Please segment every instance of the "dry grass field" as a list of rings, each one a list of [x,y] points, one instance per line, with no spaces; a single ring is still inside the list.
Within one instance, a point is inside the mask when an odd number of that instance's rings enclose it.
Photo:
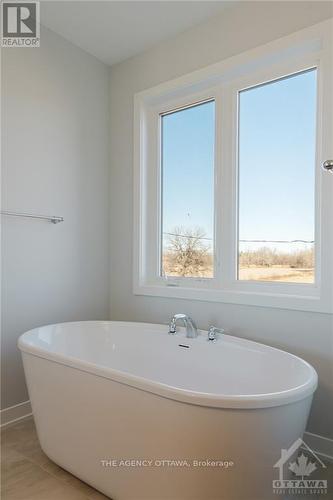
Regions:
[[[269,281],[291,282],[302,283],[314,283],[314,268],[304,269],[300,268],[300,269],[293,268],[280,266],[272,266],[270,267],[240,267],[239,274],[239,279],[244,280]]]
[[[244,258],[240,255],[239,279],[242,280],[292,282],[297,283],[314,283],[314,272],[313,259],[307,251],[305,255],[293,254],[289,259],[284,255],[279,259],[270,260],[266,259],[262,259],[262,253],[260,253],[262,264],[258,263],[258,252],[254,252],[252,256],[247,253]],[[185,269],[181,258],[179,260],[175,254],[169,252],[164,254],[163,263],[163,271],[165,276],[180,276],[209,278],[213,277],[213,261],[212,256],[208,254],[196,260],[195,255]],[[283,264],[275,264],[273,260],[284,260]]]

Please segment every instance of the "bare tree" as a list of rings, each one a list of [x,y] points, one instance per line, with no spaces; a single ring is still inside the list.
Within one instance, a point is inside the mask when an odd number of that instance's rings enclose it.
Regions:
[[[171,274],[181,276],[205,276],[207,273],[207,269],[211,264],[211,257],[208,246],[204,244],[205,232],[200,228],[185,228],[181,226],[174,228],[169,235],[169,241],[166,259],[168,261],[167,266]]]

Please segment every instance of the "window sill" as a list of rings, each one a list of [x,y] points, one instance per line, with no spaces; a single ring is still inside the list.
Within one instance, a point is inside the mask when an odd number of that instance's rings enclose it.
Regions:
[[[257,291],[250,290],[248,286],[244,286],[242,290],[238,289],[213,289],[193,288],[181,286],[170,286],[163,284],[149,284],[148,283],[134,285],[133,290],[134,295],[150,296],[205,301],[210,302],[227,303],[251,306],[267,307],[323,313],[333,313],[333,308],[329,297],[325,300],[319,296],[319,290],[315,286],[307,285],[294,287],[292,283],[288,293],[281,293],[268,291],[267,286],[259,292],[257,283]],[[304,288],[304,294],[297,293],[300,289]],[[244,285],[251,285],[249,282]]]

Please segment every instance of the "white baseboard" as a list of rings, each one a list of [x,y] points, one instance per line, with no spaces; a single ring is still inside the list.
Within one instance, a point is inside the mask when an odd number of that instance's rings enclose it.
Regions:
[[[3,427],[10,424],[21,420],[26,418],[31,415],[32,415],[32,411],[30,402],[29,400],[18,404],[4,409],[0,411],[0,415],[1,427]]]
[[[326,438],[322,436],[308,432],[304,432],[304,440],[307,445],[315,452],[323,457],[323,458],[333,462],[333,439]]]

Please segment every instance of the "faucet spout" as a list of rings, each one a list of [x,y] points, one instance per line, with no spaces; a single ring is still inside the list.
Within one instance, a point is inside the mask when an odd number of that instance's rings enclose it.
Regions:
[[[189,338],[196,338],[198,335],[198,333],[196,325],[193,319],[187,315],[186,314],[178,313],[180,314],[175,314],[171,319],[169,326],[169,334],[175,334],[176,332],[177,321],[179,320],[183,322],[186,329],[186,337]]]

